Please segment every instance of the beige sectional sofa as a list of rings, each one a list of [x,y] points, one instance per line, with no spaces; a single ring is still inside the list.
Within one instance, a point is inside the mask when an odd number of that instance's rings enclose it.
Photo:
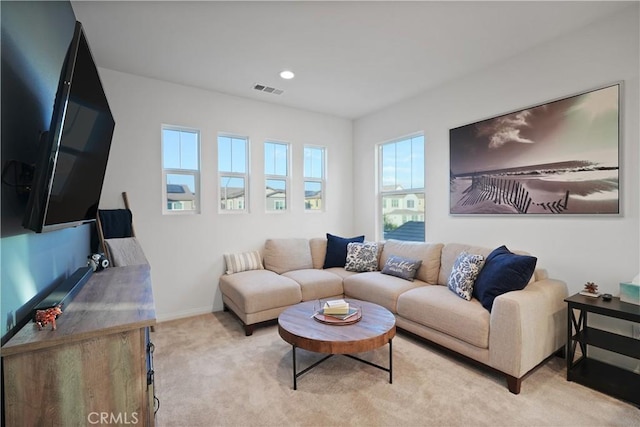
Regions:
[[[389,240],[380,244],[379,265],[383,266],[391,254],[422,261],[413,281],[375,271],[357,273],[338,267],[323,269],[327,240],[323,238],[309,239],[268,239],[261,254],[265,265],[254,265],[251,269],[221,276],[219,283],[225,309],[233,311],[244,324],[246,335],[251,335],[255,324],[275,319],[286,308],[302,301],[343,297],[365,300],[384,306],[396,316],[397,327],[505,374],[509,390],[513,393],[519,393],[522,379],[527,373],[555,352],[563,349],[566,338],[566,305],[564,301],[568,294],[565,282],[548,278],[546,271],[537,267],[525,289],[505,293],[495,298],[491,311],[486,310],[477,299],[465,300],[449,289],[446,284],[456,259],[462,251],[487,256],[492,249],[461,244],[420,243]]]

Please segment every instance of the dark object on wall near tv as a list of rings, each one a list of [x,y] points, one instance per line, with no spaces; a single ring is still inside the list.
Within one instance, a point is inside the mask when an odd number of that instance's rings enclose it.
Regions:
[[[115,122],[108,104],[100,78],[80,22],[76,22],[74,34],[63,66],[55,100],[50,128],[41,138],[35,169],[35,174],[22,226],[37,232],[50,231],[79,225],[95,220],[103,183]]]

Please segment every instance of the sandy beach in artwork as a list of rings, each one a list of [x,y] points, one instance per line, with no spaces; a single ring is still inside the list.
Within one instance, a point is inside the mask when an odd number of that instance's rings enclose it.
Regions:
[[[618,192],[619,188],[618,174],[617,170],[569,172],[557,174],[542,174],[511,176],[491,175],[452,178],[450,200],[452,214],[615,214],[619,212]]]

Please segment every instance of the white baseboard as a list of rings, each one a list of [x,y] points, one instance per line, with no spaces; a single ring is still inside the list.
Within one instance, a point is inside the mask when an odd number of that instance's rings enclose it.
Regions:
[[[181,311],[162,314],[160,315],[157,314],[157,322],[162,322],[200,315],[214,312],[211,306],[197,308]]]

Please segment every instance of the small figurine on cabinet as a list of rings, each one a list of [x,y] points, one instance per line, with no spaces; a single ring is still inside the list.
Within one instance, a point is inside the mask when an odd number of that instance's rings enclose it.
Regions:
[[[596,297],[600,296],[600,293],[598,291],[598,285],[592,282],[588,282],[584,285],[584,289],[580,292],[580,294],[585,296]]]
[[[58,316],[62,314],[61,306],[60,305],[44,310],[36,310],[35,321],[37,326],[40,331],[49,323],[53,324],[52,325],[52,330],[56,330],[56,320]]]

